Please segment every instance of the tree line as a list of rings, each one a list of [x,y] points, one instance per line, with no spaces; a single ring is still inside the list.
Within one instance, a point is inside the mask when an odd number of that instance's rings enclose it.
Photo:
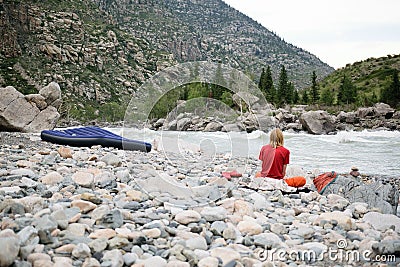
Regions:
[[[371,95],[366,95],[363,91],[357,88],[353,83],[350,77],[344,75],[338,88],[325,88],[321,90],[318,82],[318,78],[314,70],[311,75],[311,87],[301,90],[296,89],[293,83],[289,80],[286,68],[282,64],[277,84],[275,85],[270,66],[263,68],[259,79],[258,86],[268,102],[273,104],[277,107],[283,107],[286,105],[298,104],[331,106],[336,105],[348,105],[367,106],[375,104],[379,101],[384,102],[394,107],[398,107],[400,103],[400,84],[397,70],[393,70],[392,80],[389,86],[381,89],[379,98],[373,91]],[[229,84],[224,78],[224,74],[220,65],[217,68],[213,78],[213,83],[196,82],[198,75],[198,70],[196,66],[191,71],[191,75],[194,82],[182,85],[170,91],[163,96],[153,108],[150,117],[153,118],[160,118],[165,116],[176,107],[178,100],[186,100],[196,99],[195,104],[199,106],[209,103],[206,99],[214,99],[222,102],[228,107],[235,108],[239,108],[232,98],[233,94],[229,89]]]
[[[275,87],[270,66],[267,67],[267,69],[263,68],[260,77],[258,85],[260,90],[264,95],[266,99],[269,103],[272,103],[276,106],[282,106],[288,104],[317,104],[320,99],[319,87],[317,81],[317,76],[314,70],[312,74],[311,81],[312,85],[309,90],[304,90],[300,91],[296,89],[293,83],[289,80],[286,68],[282,64],[281,68],[278,81]]]
[[[218,65],[211,83],[202,82],[198,81],[199,73],[199,67],[196,63],[190,71],[190,78],[193,82],[181,85],[169,91],[163,95],[152,109],[150,114],[150,118],[160,118],[164,117],[176,107],[179,100],[188,101],[188,102],[185,107],[194,109],[197,107],[203,107],[209,105],[213,102],[208,100],[212,99],[220,101],[228,107],[234,107],[235,105],[232,96],[233,96],[232,92],[228,89],[229,86],[227,81],[225,80],[221,65],[220,63]],[[187,100],[195,100],[193,101],[189,101]],[[187,107],[192,106],[194,107]]]
[[[369,106],[374,104],[380,101],[388,104],[393,107],[399,107],[400,103],[400,84],[398,75],[399,71],[394,69],[391,82],[389,86],[381,88],[379,98],[374,91],[369,96],[354,85],[350,77],[343,75],[340,83],[339,88],[325,88],[321,91],[317,80],[317,76],[314,70],[311,75],[311,87],[300,91],[296,89],[291,81],[289,81],[286,69],[282,64],[276,87],[274,83],[270,66],[262,69],[258,85],[260,89],[269,103],[273,103],[276,107],[281,107],[287,104],[299,104],[314,105],[319,104],[328,106],[339,105],[346,105]]]

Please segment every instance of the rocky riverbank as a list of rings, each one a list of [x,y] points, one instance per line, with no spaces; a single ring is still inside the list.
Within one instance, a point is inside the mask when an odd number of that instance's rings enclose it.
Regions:
[[[149,153],[117,150],[98,146],[90,148],[64,147],[42,142],[38,134],[0,133],[0,201],[1,222],[0,241],[0,266],[123,266],[317,266],[382,266],[383,262],[390,266],[396,266],[400,261],[400,218],[394,215],[382,214],[362,203],[352,203],[337,195],[320,196],[317,192],[283,194],[279,191],[255,191],[242,186],[238,181],[252,176],[260,163],[255,159],[232,158],[228,155],[216,155],[212,159],[200,153],[187,153],[185,160],[156,151]],[[242,173],[243,177],[229,181],[221,177],[221,171],[235,169]]]
[[[345,130],[360,130],[369,129],[392,130],[400,130],[400,113],[386,104],[382,103],[378,103],[371,107],[360,108],[355,111],[349,112],[342,111],[337,114],[330,114],[326,111],[320,110],[307,111],[307,106],[299,105],[285,109],[275,109],[271,106],[267,110],[259,107],[253,112],[248,112],[235,116],[234,120],[231,119],[232,115],[224,116],[224,112],[212,117],[203,116],[188,112],[182,112],[177,115],[178,116],[152,120],[147,127],[156,130],[200,131],[244,131],[251,132],[255,130],[262,130],[267,132],[274,127],[278,127],[283,130],[296,132],[305,131],[311,134],[333,134],[338,131]]]
[[[255,99],[251,111],[240,112],[230,109],[226,109],[226,105],[220,105],[211,101],[207,106],[200,105],[193,110],[192,103],[181,101],[178,108],[169,114],[167,118],[153,119],[142,124],[127,117],[125,121],[111,123],[97,120],[85,123],[99,126],[136,127],[144,127],[156,130],[201,131],[209,132],[222,131],[228,132],[233,131],[244,131],[249,132],[260,130],[267,132],[273,128],[278,127],[283,130],[296,132],[305,131],[311,134],[333,134],[338,131],[347,130],[379,129],[384,130],[400,130],[400,112],[383,103],[378,103],[371,107],[360,108],[352,112],[346,112],[342,111],[337,114],[333,115],[323,110],[317,110],[307,111],[308,106],[300,105],[291,107],[275,109],[272,105],[261,105]],[[60,115],[58,111],[62,102],[60,86],[56,83],[52,82],[40,90],[38,94],[32,94],[24,95],[11,86],[0,88],[0,130],[5,131],[35,132],[56,127],[76,126],[82,122],[63,118],[59,121]]]

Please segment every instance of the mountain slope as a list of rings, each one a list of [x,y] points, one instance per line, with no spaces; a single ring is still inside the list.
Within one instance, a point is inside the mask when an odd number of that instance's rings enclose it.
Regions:
[[[375,94],[379,100],[382,89],[388,87],[392,81],[393,70],[400,71],[400,55],[391,55],[391,56],[376,58],[371,58],[351,64],[348,64],[344,67],[333,72],[322,80],[319,85],[320,90],[331,90],[337,93],[344,77],[344,76],[349,77],[358,90],[358,97],[360,102],[366,101],[365,105],[372,104],[367,99],[372,99],[372,95]]]
[[[124,97],[127,97],[147,79],[160,69],[175,63],[165,52],[155,50],[146,40],[137,38],[122,31],[114,25],[111,17],[90,1],[71,0],[67,1],[46,0],[42,1],[29,0],[25,1],[16,1],[6,0],[0,3],[0,36],[5,41],[0,42],[0,86],[12,85],[24,93],[35,93],[40,88],[52,81],[58,82],[63,92],[64,103],[62,112],[68,117],[91,119],[95,118],[117,120],[123,118],[124,108],[118,105]],[[114,109],[119,107],[118,117],[108,115],[110,109]],[[102,106],[109,102],[111,106]]]
[[[332,73],[333,69],[308,52],[289,44],[251,19],[231,8],[220,0],[189,1],[171,0],[163,1],[147,0],[69,0],[65,1],[49,0],[0,0],[0,86],[12,85],[24,93],[34,93],[40,88],[52,81],[58,82],[63,90],[64,102],[62,113],[66,116],[90,119],[98,118],[108,120],[121,119],[124,109],[120,104],[125,102],[145,80],[164,68],[180,62],[199,60],[207,60],[227,64],[246,72],[256,80],[262,68],[270,65],[276,78],[282,64],[286,66],[290,80],[299,87],[303,87],[309,83],[311,72],[315,70],[320,78]]]
[[[162,1],[140,1],[122,0],[115,2],[104,0],[94,0],[101,8],[113,16],[120,28],[138,37],[143,38],[156,45],[158,49],[172,53],[178,62],[202,60],[221,62],[254,74],[258,76],[264,66],[270,65],[275,76],[277,78],[281,65],[285,65],[291,80],[299,87],[303,87],[309,83],[312,71],[316,70],[318,77],[323,77],[334,70],[319,60],[316,56],[285,42],[281,38],[253,20],[219,0],[187,1],[168,0]]]

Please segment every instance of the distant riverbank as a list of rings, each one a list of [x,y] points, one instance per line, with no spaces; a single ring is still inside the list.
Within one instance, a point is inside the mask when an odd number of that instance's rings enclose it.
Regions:
[[[106,127],[149,128],[153,130],[157,130],[199,132],[252,132],[258,130],[267,132],[276,126],[285,131],[296,132],[300,132],[304,131],[315,135],[334,134],[341,131],[385,130],[390,131],[400,131],[400,112],[383,103],[378,103],[371,107],[361,107],[354,111],[345,112],[341,111],[335,114],[331,114],[323,110],[308,110],[309,106],[301,105],[294,106],[287,109],[260,109],[253,112],[245,112],[241,114],[234,112],[225,113],[219,109],[213,116],[182,111],[166,118],[152,119],[145,122],[141,122],[131,121],[129,117],[124,121],[114,122],[107,122],[95,120],[84,123],[87,125],[94,125]],[[83,123],[77,121],[70,121],[60,120],[57,125],[60,127],[66,127],[80,125]]]

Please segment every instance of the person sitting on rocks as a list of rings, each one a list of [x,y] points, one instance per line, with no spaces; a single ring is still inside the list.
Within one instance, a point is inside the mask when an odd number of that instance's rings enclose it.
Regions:
[[[263,146],[260,151],[259,158],[262,162],[262,167],[261,172],[256,173],[256,178],[261,178],[253,181],[249,187],[257,187],[264,190],[273,189],[279,189],[285,191],[296,191],[296,188],[304,186],[306,183],[306,178],[299,176],[289,178],[285,178],[287,165],[289,164],[290,151],[284,147],[284,139],[282,131],[277,127],[270,132],[270,140],[269,144]]]
[[[269,144],[263,146],[260,151],[259,158],[262,162],[262,171],[256,176],[262,177],[266,177],[278,179],[283,179],[286,173],[286,168],[289,163],[290,151],[284,147],[284,139],[282,131],[277,128],[272,130],[270,134],[270,140]]]

